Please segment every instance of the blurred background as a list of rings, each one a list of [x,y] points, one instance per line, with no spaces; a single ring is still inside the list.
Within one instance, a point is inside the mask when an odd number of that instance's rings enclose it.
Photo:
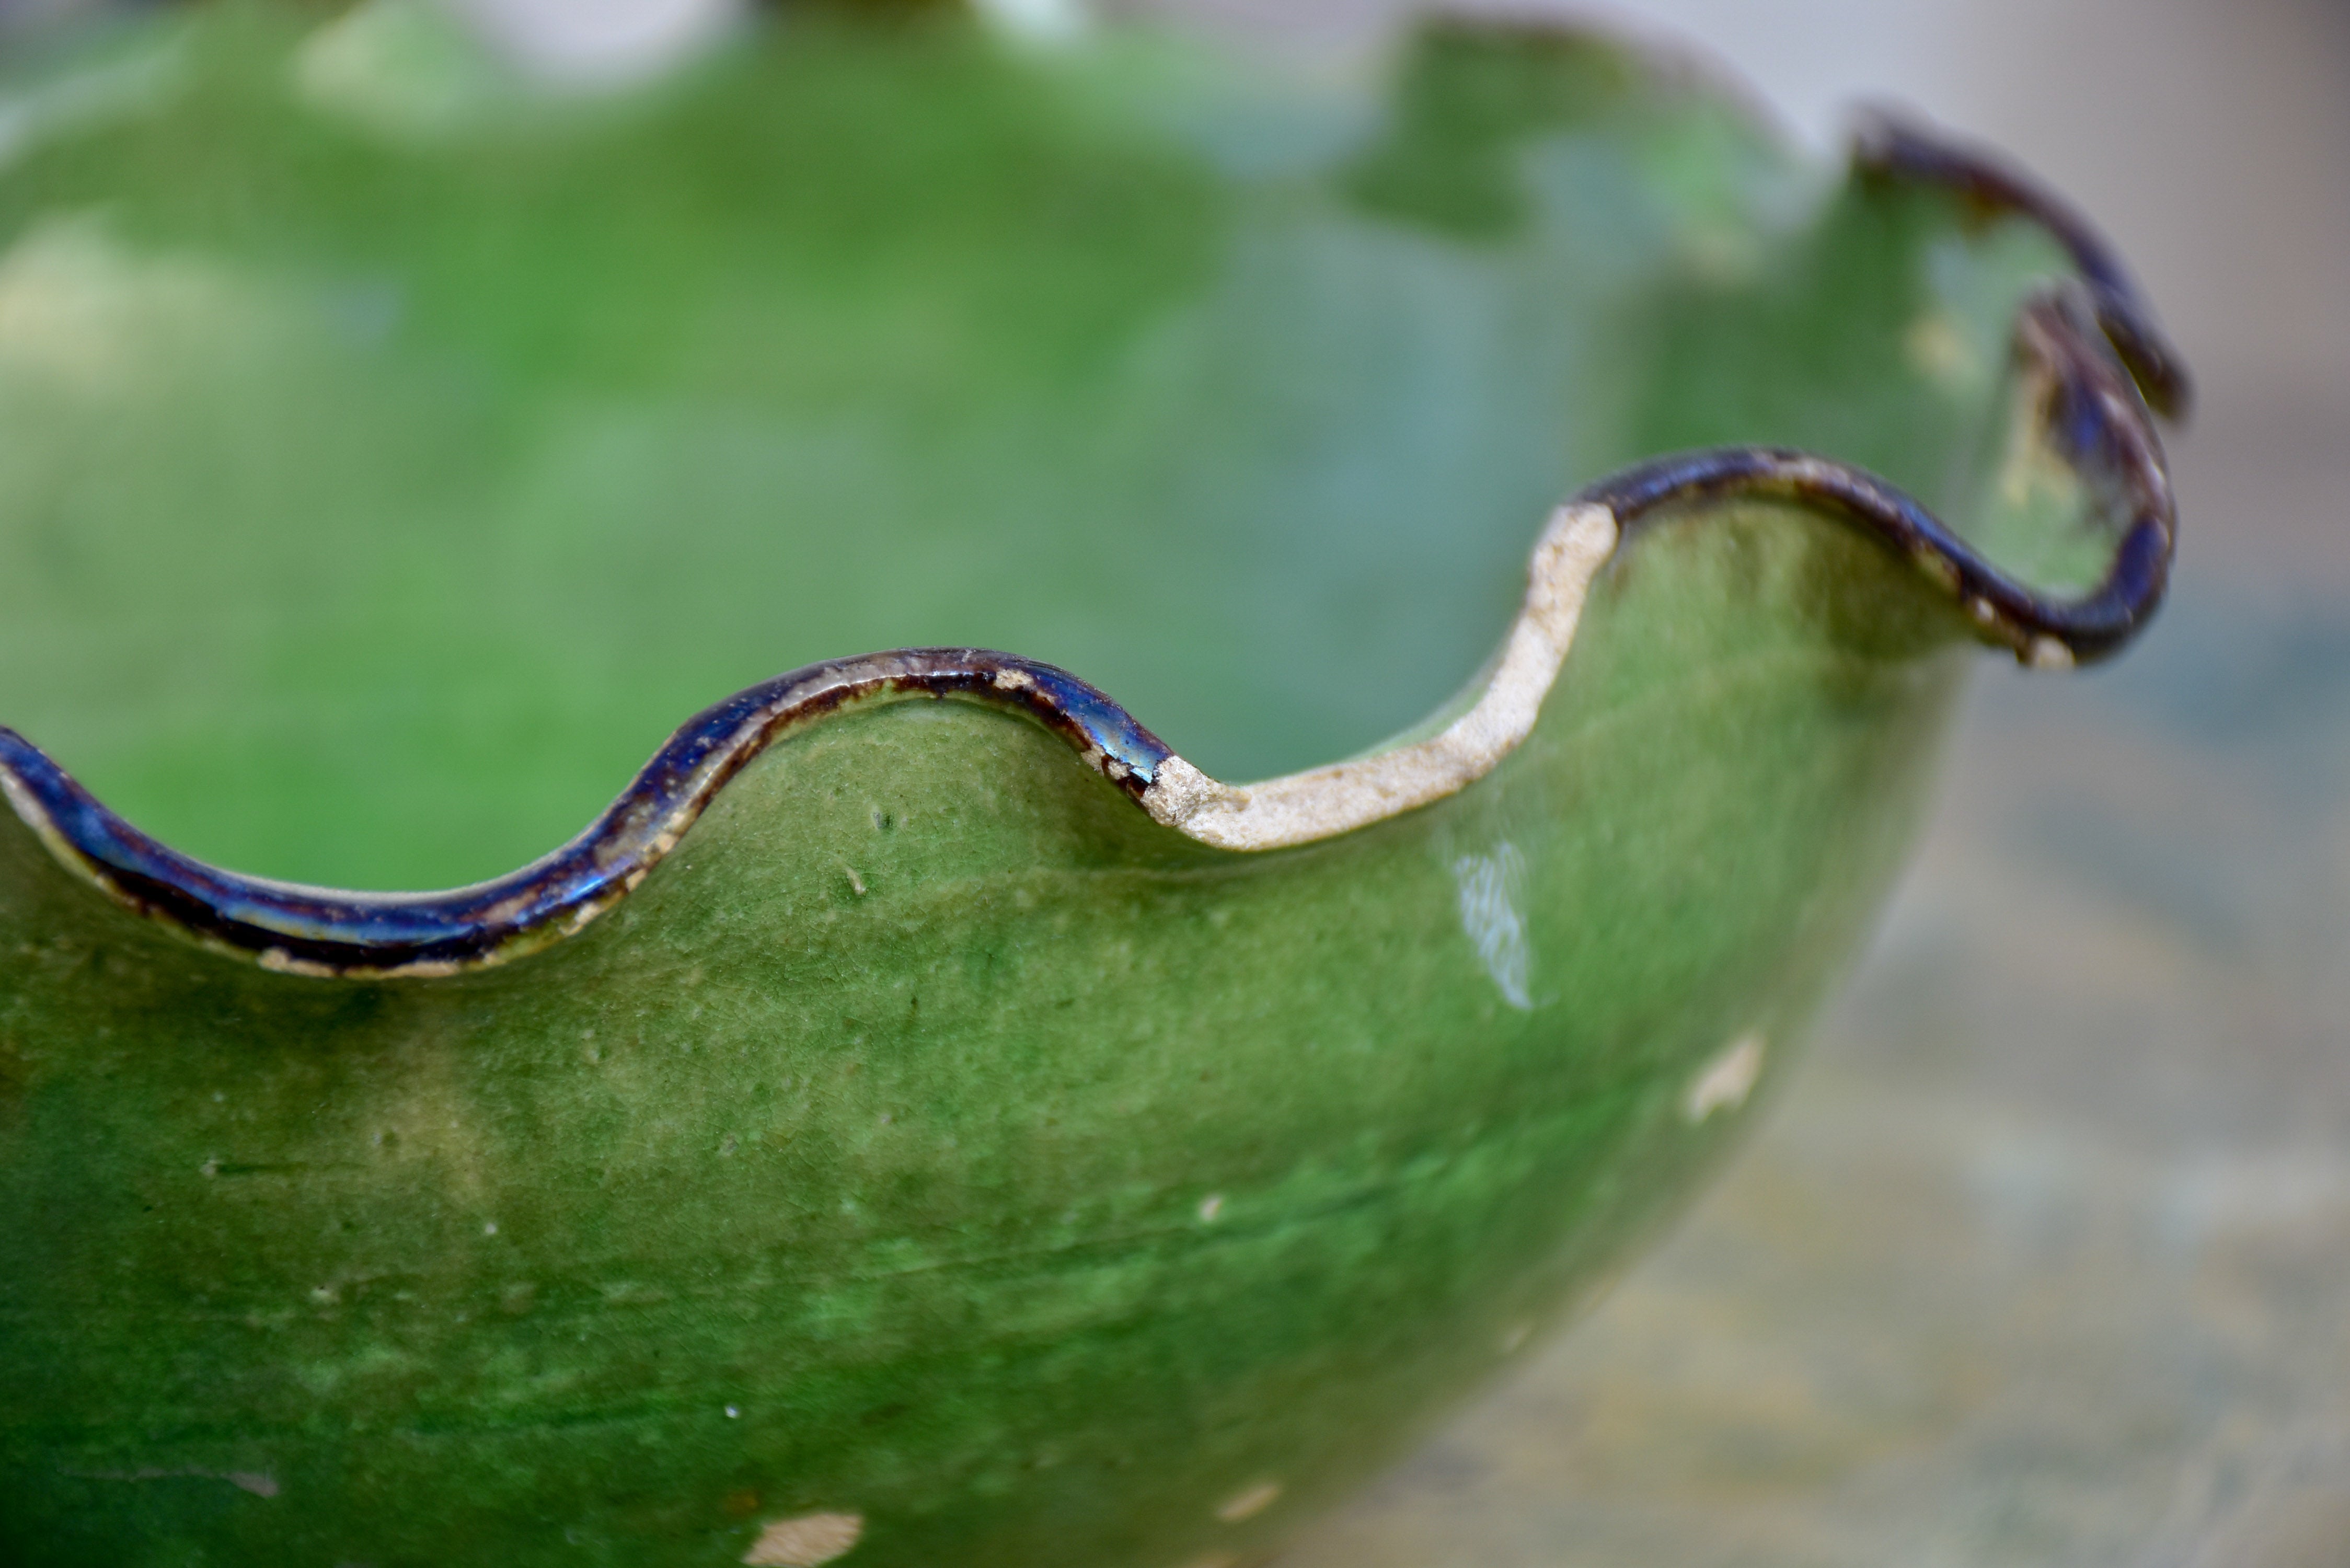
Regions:
[[[2051,680],[1985,663],[1954,748],[1937,823],[1867,961],[1739,1165],[1586,1322],[1367,1498],[1284,1558],[1284,1568],[2070,1564],[2142,1568],[2332,1568],[2350,1562],[2350,8],[2334,0],[1649,0],[1583,12],[1700,46],[1742,73],[1800,137],[1828,150],[1855,99],[1893,99],[2003,148],[2085,207],[2134,265],[2199,379],[2199,411],[2171,442],[2184,526],[2173,600],[2142,644],[2112,670]],[[1211,0],[1220,17],[1348,40],[1372,8],[1330,0]]]
[[[1749,1150],[1667,1245],[1633,1268],[1595,1313],[1377,1489],[1292,1549],[1283,1568],[1514,1568],[2043,1564],[2187,1568],[2334,1568],[2350,1562],[2350,6],[2330,0],[1628,0],[1577,12],[1707,52],[1746,78],[1794,136],[1833,155],[1848,105],[1890,99],[2005,149],[2084,207],[2132,262],[2199,379],[2199,411],[2173,444],[2184,531],[2173,603],[2133,655],[2107,672],[2028,678],[1987,658],[1954,749],[1934,830],[1859,974]],[[495,27],[577,75],[623,74],[724,26],[727,0],[466,0]],[[1401,0],[1120,0],[1190,26],[1244,30],[1324,59],[1370,50],[1409,8]],[[0,0],[0,38],[40,26],[72,0]],[[1062,0],[993,0],[1044,29],[1066,17]]]

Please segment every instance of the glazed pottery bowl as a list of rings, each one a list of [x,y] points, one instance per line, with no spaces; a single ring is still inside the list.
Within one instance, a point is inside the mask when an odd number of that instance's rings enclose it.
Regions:
[[[2185,386],[2119,270],[2076,219],[1998,164],[1874,121],[1841,171],[1809,166],[1699,74],[1538,24],[1433,24],[1374,92],[1143,33],[1015,34],[950,15],[788,10],[660,79],[596,95],[536,86],[426,6],[385,2],[335,15],[251,5],[159,15],[16,65],[0,209],[0,1557],[47,1564],[1211,1566],[1256,1558],[1583,1301],[1720,1161],[1861,939],[1915,828],[1954,691],[1984,644],[2055,668],[2119,649],[2161,596],[2173,522],[2152,420]]]

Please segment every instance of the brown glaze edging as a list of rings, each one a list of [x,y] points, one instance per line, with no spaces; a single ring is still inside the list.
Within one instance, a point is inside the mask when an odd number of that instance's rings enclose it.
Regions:
[[[18,733],[0,726],[0,789],[57,857],[125,906],[214,948],[288,973],[366,979],[436,977],[509,961],[573,934],[635,888],[742,767],[775,742],[837,711],[911,699],[958,699],[1017,712],[1045,726],[1132,797],[1148,788],[1170,750],[1099,691],[1054,667],[984,649],[902,649],[808,666],[746,690],[698,714],[671,736],[614,803],[569,844],[518,871],[470,888],[415,895],[351,892],[273,881],[221,870],[181,854],[130,826]]]
[[[2061,288],[2028,302],[2017,323],[2016,348],[2025,366],[2025,394],[2037,397],[2037,431],[2088,486],[2093,515],[2115,542],[2103,581],[2075,599],[2053,598],[2004,573],[1907,493],[1869,472],[1794,450],[1752,446],[1715,448],[1662,457],[1612,475],[1582,491],[1576,500],[1608,507],[1628,535],[1647,520],[1695,501],[1728,497],[1768,497],[1806,504],[1859,527],[1909,560],[1963,607],[1984,638],[2010,648],[2021,661],[2038,668],[2064,668],[2108,658],[2126,644],[2158,608],[2165,593],[2175,541],[2175,516],[2167,465],[2146,404],[2074,295]]]
[[[2011,214],[2027,217],[2047,231],[2069,254],[2090,296],[2097,325],[2154,410],[2169,420],[2183,421],[2191,413],[2193,392],[2190,376],[2112,247],[2078,210],[1991,150],[1952,138],[1888,108],[1864,110],[1856,119],[1851,154],[1853,167],[1864,175],[1945,188],[1986,215]]]
[[[986,649],[905,649],[813,665],[754,687],[705,711],[678,731],[597,821],[556,852],[494,881],[437,893],[373,894],[307,887],[227,873],[178,853],[130,826],[20,734],[0,726],[0,793],[62,863],[121,905],[213,949],[292,975],[362,980],[438,978],[507,961],[570,937],[628,895],[676,844],[730,779],[768,746],[844,709],[915,699],[957,699],[1014,711],[1045,725],[1140,805],[1172,753],[1106,694],[1056,668]],[[2108,656],[2127,643],[2160,603],[2176,531],[2168,471],[2148,406],[2183,410],[2188,379],[2101,240],[2068,207],[2007,168],[1880,115],[1856,145],[1855,168],[1865,178],[1912,180],[1955,190],[1971,202],[2041,222],[2068,247],[2084,276],[2033,299],[2020,315],[2016,336],[2042,436],[2083,478],[2116,547],[2106,579],[2078,599],[2054,599],[2005,575],[1899,488],[1852,466],[1783,448],[1724,447],[1659,458],[1596,482],[1569,504],[1607,509],[1625,534],[1695,500],[1743,496],[1793,500],[1847,522],[1907,558],[1967,610],[1983,635],[2035,666],[2069,665]]]

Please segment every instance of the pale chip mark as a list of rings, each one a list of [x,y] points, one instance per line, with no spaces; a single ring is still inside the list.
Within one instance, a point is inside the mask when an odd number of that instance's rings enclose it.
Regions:
[[[1931,548],[1920,545],[1912,555],[1912,560],[1923,573],[1946,592],[1956,594],[1961,590],[1962,579],[1959,569],[1954,562]]]
[[[276,972],[308,978],[335,978],[340,971],[331,966],[296,957],[283,948],[273,946],[263,950],[256,961],[262,968]]]
[[[1231,1497],[1215,1510],[1216,1518],[1227,1524],[1236,1524],[1255,1517],[1272,1506],[1282,1496],[1283,1488],[1278,1481],[1264,1480]]]
[[[1214,1223],[1221,1214],[1224,1202],[1222,1194],[1209,1194],[1198,1206],[1198,1215],[1202,1222]]]
[[[1616,546],[1619,529],[1610,508],[1581,503],[1556,511],[1533,553],[1526,597],[1484,691],[1470,711],[1432,738],[1358,759],[1247,785],[1222,784],[1175,754],[1162,760],[1141,802],[1155,819],[1205,844],[1233,850],[1260,851],[1305,844],[1342,834],[1451,795],[1482,777],[1527,737],[1569,649],[1589,586]]]
[[[1762,1033],[1751,1031],[1736,1039],[1712,1058],[1692,1080],[1682,1104],[1683,1117],[1691,1125],[1701,1124],[1718,1110],[1736,1110],[1745,1103],[1759,1079],[1764,1064],[1767,1046]]]
[[[768,1521],[758,1538],[740,1561],[750,1568],[814,1568],[848,1553],[860,1541],[865,1523],[862,1514],[822,1511]]]
[[[1929,311],[1914,318],[1903,334],[1903,355],[1913,371],[1948,391],[1968,394],[1987,379],[1987,369],[1973,346],[1969,343],[1960,323],[1946,312]]]

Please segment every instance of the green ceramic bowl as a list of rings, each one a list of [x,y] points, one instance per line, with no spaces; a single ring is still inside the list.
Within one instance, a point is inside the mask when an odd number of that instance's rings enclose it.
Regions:
[[[2060,667],[2122,647],[2160,597],[2173,524],[2152,421],[2185,388],[2122,275],[2081,225],[2009,171],[1893,123],[1871,124],[1844,172],[1810,168],[1699,76],[1534,26],[1433,25],[1376,91],[1137,32],[1045,43],[947,16],[788,11],[660,81],[598,96],[535,88],[417,4],[334,15],[249,3],[156,16],[9,64],[0,202],[0,1559],[47,1565],[854,1565],[1207,1568],[1256,1558],[1582,1301],[1715,1167],[1864,934],[1916,826],[1954,690],[1981,644]]]

